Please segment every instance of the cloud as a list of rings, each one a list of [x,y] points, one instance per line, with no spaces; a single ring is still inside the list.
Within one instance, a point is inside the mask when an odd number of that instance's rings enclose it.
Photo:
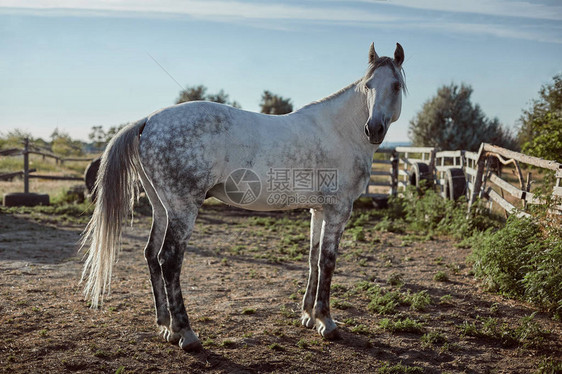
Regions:
[[[514,17],[534,19],[553,20],[562,20],[562,6],[556,5],[549,5],[535,2],[504,0],[478,0],[462,1],[440,0],[393,0],[390,2],[382,2],[379,0],[362,0],[365,2],[400,6],[410,8],[458,13],[469,13],[503,17]]]
[[[264,2],[240,0],[231,1],[221,0],[164,0],[160,1],[148,0],[0,0],[0,13],[21,13],[48,16],[135,17],[160,18],[169,18],[187,16],[214,21],[242,23],[272,29],[288,29],[297,23],[304,24],[314,22],[329,24],[337,23],[368,28],[406,29],[435,31],[462,34],[485,35],[497,37],[562,44],[561,29],[557,21],[562,20],[562,6],[532,3],[525,1],[491,0],[452,1],[448,0],[392,0],[388,1],[376,0],[359,0],[351,5],[343,0],[308,0],[297,2]],[[445,18],[430,16],[420,10],[447,13]],[[517,21],[514,17],[522,18]]]
[[[540,28],[532,26],[526,26],[520,25],[516,27],[508,25],[481,23],[447,22],[431,23],[426,23],[422,22],[417,24],[411,24],[410,27],[420,29],[437,31],[443,33],[455,33],[459,34],[493,36],[493,37],[515,39],[549,43],[562,44],[562,36],[560,32],[549,32]]]
[[[186,15],[218,20],[225,18],[255,20],[284,20],[350,22],[392,22],[403,18],[389,16],[350,7],[320,7],[297,5],[284,3],[264,2],[256,3],[252,2],[211,0],[210,1],[198,0],[179,1],[175,0],[154,1],[144,0],[50,0],[0,0],[0,7],[7,8],[30,10],[57,11],[62,12],[69,11],[77,15],[77,11],[94,12],[98,15],[102,12],[132,12],[141,13],[145,16],[174,15]]]

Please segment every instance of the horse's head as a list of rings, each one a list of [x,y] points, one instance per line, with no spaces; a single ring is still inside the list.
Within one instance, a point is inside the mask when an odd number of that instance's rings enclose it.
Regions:
[[[371,44],[369,54],[369,68],[367,73],[362,82],[363,88],[366,93],[369,112],[369,116],[364,128],[366,136],[372,144],[379,144],[383,141],[390,124],[398,119],[401,113],[402,97],[402,93],[406,90],[402,66],[404,59],[404,52],[402,47],[398,42],[394,55],[394,59],[387,57],[379,57],[375,51],[373,43]]]

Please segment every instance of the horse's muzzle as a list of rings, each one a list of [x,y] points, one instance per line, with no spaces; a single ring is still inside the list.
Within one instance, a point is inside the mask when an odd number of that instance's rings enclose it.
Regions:
[[[386,132],[386,127],[382,121],[375,121],[369,120],[365,125],[364,129],[367,137],[370,143],[375,144],[380,144],[383,142]]]

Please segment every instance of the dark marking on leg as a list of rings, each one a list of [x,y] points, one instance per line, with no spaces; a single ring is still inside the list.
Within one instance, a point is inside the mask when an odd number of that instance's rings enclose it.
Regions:
[[[319,333],[326,339],[337,339],[339,336],[336,326],[331,317],[330,310],[330,290],[332,277],[335,269],[336,260],[339,243],[346,224],[351,214],[352,206],[350,202],[349,206],[337,207],[332,207],[325,212],[325,221],[323,227],[323,234],[320,247],[320,254],[318,262],[318,282],[317,291],[314,309],[314,317],[316,321],[316,327]]]

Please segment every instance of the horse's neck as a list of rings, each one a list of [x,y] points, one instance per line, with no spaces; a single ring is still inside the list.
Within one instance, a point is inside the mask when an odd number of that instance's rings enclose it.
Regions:
[[[348,86],[334,94],[301,109],[302,112],[315,117],[315,122],[327,127],[326,130],[332,133],[336,133],[345,138],[365,145],[365,136],[363,128],[368,118],[368,109],[365,94],[358,89],[356,83]]]

